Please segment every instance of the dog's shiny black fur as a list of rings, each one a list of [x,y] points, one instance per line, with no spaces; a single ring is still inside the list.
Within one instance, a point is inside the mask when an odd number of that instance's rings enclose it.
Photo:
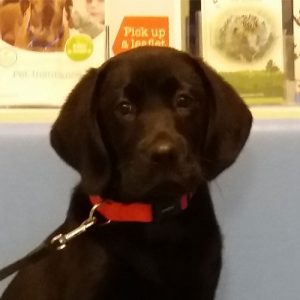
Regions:
[[[167,300],[213,300],[221,268],[222,241],[208,189],[208,182],[233,163],[247,140],[252,120],[251,114],[236,92],[211,69],[202,62],[183,52],[167,48],[145,47],[126,52],[111,59],[98,69],[90,70],[72,91],[51,131],[51,142],[60,157],[80,173],[81,180],[74,192],[65,222],[50,238],[58,232],[65,232],[77,226],[87,217],[91,207],[87,196],[94,194],[126,203],[135,202],[149,203],[155,205],[180,198],[183,193],[193,193],[187,209],[174,215],[166,216],[151,223],[114,223],[101,227],[102,218],[97,226],[69,244],[66,249],[20,271],[3,295],[3,300]]]

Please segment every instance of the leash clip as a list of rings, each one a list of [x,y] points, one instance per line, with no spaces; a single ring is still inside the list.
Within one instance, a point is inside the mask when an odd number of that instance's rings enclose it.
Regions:
[[[73,239],[87,231],[89,228],[96,224],[97,220],[97,219],[94,215],[96,210],[101,204],[101,203],[93,206],[89,214],[89,217],[84,221],[76,228],[69,232],[65,234],[61,233],[52,238],[51,243],[53,245],[57,244],[56,249],[58,250],[62,250],[66,248],[68,242]],[[112,221],[108,220],[101,226],[103,226],[108,224]]]

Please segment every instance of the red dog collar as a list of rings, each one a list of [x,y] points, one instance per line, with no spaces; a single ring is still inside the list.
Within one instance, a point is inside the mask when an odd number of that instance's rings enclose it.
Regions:
[[[180,211],[185,210],[188,206],[189,194],[184,194],[178,201],[172,202],[163,206],[161,205],[153,205],[141,203],[136,203],[126,204],[109,200],[104,200],[99,196],[93,195],[89,197],[90,201],[93,206],[98,205],[97,210],[102,216],[108,220],[118,222],[142,222],[147,223],[152,222],[157,219],[160,219],[166,216],[173,215]]]

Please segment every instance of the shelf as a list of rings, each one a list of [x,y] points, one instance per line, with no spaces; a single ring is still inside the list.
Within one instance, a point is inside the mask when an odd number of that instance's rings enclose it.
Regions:
[[[51,109],[47,108],[48,109],[39,109],[35,108],[37,109],[0,109],[0,123],[51,123],[55,120],[58,115],[59,111],[59,109],[55,108]]]
[[[36,109],[0,109],[0,123],[51,123],[55,120],[59,113],[59,109],[55,108],[40,109],[34,108]],[[255,119],[300,119],[300,106],[259,106],[255,107],[252,107],[251,110]]]

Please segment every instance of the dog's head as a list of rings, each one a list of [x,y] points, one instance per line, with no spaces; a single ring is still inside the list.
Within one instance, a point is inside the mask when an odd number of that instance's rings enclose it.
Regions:
[[[64,13],[66,13],[66,18],[69,22],[70,20],[72,4],[72,0],[20,0],[20,5],[21,11],[23,15],[28,11],[30,15],[29,30],[35,40],[42,43],[50,43],[59,37],[63,30]]]
[[[195,190],[199,185],[214,178],[235,161],[247,138],[251,127],[252,119],[250,112],[236,92],[211,69],[201,61],[195,59],[185,53],[168,48],[145,47],[126,52],[107,61],[100,69],[91,69],[72,91],[51,131],[51,141],[54,148],[61,157],[81,174],[83,187],[88,194],[107,194],[123,201],[150,199],[164,195],[177,195]]]

